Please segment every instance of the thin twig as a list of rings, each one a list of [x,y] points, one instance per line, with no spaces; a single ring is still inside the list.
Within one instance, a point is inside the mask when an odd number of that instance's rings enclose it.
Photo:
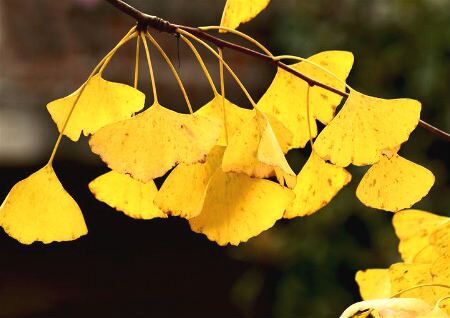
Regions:
[[[228,48],[244,54],[250,56],[263,60],[276,66],[292,74],[308,83],[310,87],[317,86],[334,93],[343,97],[348,97],[348,93],[322,83],[311,78],[299,72],[288,65],[279,61],[275,60],[270,56],[231,42],[222,39],[209,34],[195,27],[173,24],[159,17],[147,14],[133,7],[121,0],[106,0],[120,11],[133,18],[138,24],[142,28],[150,27],[159,31],[177,35],[177,29],[184,30],[203,40],[210,42],[220,48]],[[450,143],[450,134],[422,120],[419,121],[419,126],[440,137]]]

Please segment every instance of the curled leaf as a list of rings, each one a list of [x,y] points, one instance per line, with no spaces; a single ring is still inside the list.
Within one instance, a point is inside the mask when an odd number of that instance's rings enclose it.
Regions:
[[[64,189],[51,166],[48,165],[19,182],[13,187],[4,201],[0,208],[0,225],[5,231],[10,236],[24,244],[30,244],[36,241],[40,241],[46,243],[75,240],[81,236],[87,234],[87,228],[81,210],[75,201]]]
[[[330,202],[335,195],[351,180],[351,174],[343,168],[327,163],[319,157],[313,152],[308,160],[298,175],[296,184],[293,190],[295,194],[295,198],[288,206],[284,215],[285,218],[291,218],[299,216],[303,216],[312,214],[317,211]]]
[[[156,104],[145,111],[129,119],[105,126],[92,136],[89,142],[91,148],[94,153],[99,154],[102,159],[111,169],[124,174],[129,174],[134,178],[145,183],[163,175],[175,165],[182,162],[189,164],[206,161],[206,155],[216,143],[220,132],[220,125],[208,118],[198,116],[178,113]]]
[[[167,217],[153,203],[154,198],[158,191],[153,180],[147,183],[143,183],[130,177],[130,176],[118,173],[113,170],[98,177],[89,183],[89,189],[95,196],[99,200],[133,218],[140,219],[150,219],[160,217]]]
[[[342,167],[347,166],[351,163],[358,166],[374,164],[380,160],[383,151],[396,148],[408,139],[409,135],[417,125],[419,121],[421,105],[418,101],[410,99],[397,99],[387,100],[364,95],[352,89],[343,107],[333,120],[324,129],[317,138],[315,144],[315,149],[320,157]]]
[[[293,134],[293,139],[290,148],[295,148],[304,147],[309,140],[309,133],[307,119],[307,95],[308,85],[305,81],[286,71],[279,68],[271,84],[265,93],[258,102],[258,108],[264,112],[273,116],[285,125]],[[305,62],[301,62],[290,65],[294,69],[316,80],[339,90],[344,90],[345,86],[343,82],[347,77],[351,69],[354,59],[352,53],[343,51],[325,51],[309,57],[308,60],[328,70],[336,75],[341,80],[339,80],[316,66]],[[320,120],[323,124],[328,124],[334,116],[335,110],[342,100],[341,96],[315,86],[310,89],[309,101],[311,134],[313,138],[317,136],[317,130],[316,119]]]
[[[253,117],[238,130],[229,141],[229,144],[225,151],[222,164],[223,171],[228,172],[232,172],[243,173],[256,178],[264,178],[276,176],[280,183],[291,188],[295,186],[296,176],[287,162],[280,145],[265,115],[256,109]]]
[[[393,155],[390,159],[383,155],[379,161],[372,166],[363,177],[357,189],[356,194],[359,200],[367,206],[384,210],[394,212],[410,207],[424,197],[428,192],[433,184],[435,179],[433,174],[427,169],[397,155]]]
[[[74,141],[78,140],[82,131],[86,137],[95,132],[102,127],[110,123],[115,122],[129,118],[133,114],[139,111],[144,107],[145,95],[141,92],[134,88],[124,84],[107,81],[102,78],[100,74],[96,74],[88,81],[84,90],[77,103],[65,130],[64,134]],[[46,106],[60,132],[81,90],[80,87],[77,91],[66,97],[51,102]]]

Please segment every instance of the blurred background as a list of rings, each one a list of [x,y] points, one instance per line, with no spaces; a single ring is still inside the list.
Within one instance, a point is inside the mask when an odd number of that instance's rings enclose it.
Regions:
[[[108,169],[89,150],[86,137],[75,144],[65,138],[56,159],[55,169],[65,187],[82,208],[89,230],[88,235],[74,242],[46,245],[22,246],[0,230],[0,317],[234,317],[315,318],[336,317],[350,304],[360,299],[354,277],[357,270],[372,267],[385,267],[399,260],[396,238],[390,222],[392,214],[363,207],[355,195],[355,189],[366,168],[350,168],[354,179],[329,205],[312,216],[279,222],[270,230],[238,247],[219,247],[202,236],[191,232],[186,221],[176,218],[146,221],[133,220],[95,200],[87,188],[87,183]],[[262,42],[276,54],[291,54],[305,57],[324,50],[336,49],[353,51],[356,63],[348,80],[351,85],[362,92],[383,98],[406,97],[418,99],[424,104],[421,118],[449,132],[450,125],[450,0],[272,0],[271,5],[253,21],[239,28]],[[0,198],[1,202],[12,186],[44,164],[57,137],[57,130],[45,108],[48,102],[71,93],[81,85],[96,64],[135,23],[102,0],[30,0],[24,1],[0,0]],[[430,194],[415,207],[443,215],[450,215],[450,145],[418,127],[399,153],[431,170],[436,176],[436,183]],[[194,26],[218,24],[225,1],[187,0],[129,0],[138,8],[176,23]],[[170,35],[153,32],[178,68],[196,109],[211,99],[211,92],[193,56],[185,46]],[[262,95],[276,73],[272,67],[254,59],[226,51],[225,55],[256,100]],[[159,96],[163,105],[186,113],[186,107],[171,72],[153,49]],[[128,45],[115,56],[105,74],[107,79],[132,84],[135,45]],[[227,97],[244,108],[249,106],[240,90],[227,78]],[[287,155],[294,170],[299,171],[309,152],[305,149],[292,151]],[[139,88],[147,94],[149,103],[151,90],[145,64],[142,59]],[[217,79],[217,62],[201,49],[211,71]],[[224,37],[242,43],[230,35]]]

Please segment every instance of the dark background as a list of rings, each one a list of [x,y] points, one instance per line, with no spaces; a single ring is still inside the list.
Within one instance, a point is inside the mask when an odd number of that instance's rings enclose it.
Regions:
[[[353,276],[357,270],[370,267],[385,267],[398,260],[397,241],[390,223],[392,214],[363,207],[354,194],[358,182],[366,168],[350,168],[354,179],[327,207],[312,216],[279,222],[270,230],[238,247],[219,247],[202,236],[191,232],[186,221],[179,219],[140,221],[131,219],[94,200],[86,184],[107,169],[90,153],[85,139],[76,144],[64,140],[55,163],[55,169],[65,187],[82,208],[89,230],[88,235],[74,242],[44,245],[23,246],[0,231],[0,317],[279,317],[337,317],[345,307],[360,299]],[[352,51],[355,56],[355,64],[349,80],[353,87],[365,93],[385,98],[410,97],[423,102],[422,118],[445,130],[450,131],[450,2],[446,0],[273,0],[268,8],[253,21],[240,28],[265,44],[276,54],[293,54],[305,57],[323,50],[340,49]],[[0,201],[14,184],[42,166],[49,155],[58,133],[45,108],[48,102],[74,91],[86,78],[92,68],[134,23],[102,0],[30,0],[24,1],[0,0]],[[419,127],[399,152],[404,156],[431,169],[436,176],[436,183],[429,195],[415,206],[442,215],[450,215],[450,146]],[[225,1],[178,0],[162,1],[129,1],[146,12],[164,17],[171,21],[192,26],[218,24]],[[274,75],[275,69],[256,60],[226,51],[226,57],[256,99],[261,96]],[[212,96],[209,88],[189,50],[180,42],[180,72],[195,107],[200,107]],[[172,75],[153,49],[159,96],[164,106],[186,112],[183,101]],[[108,79],[132,84],[133,72],[133,45],[129,45],[114,58],[105,74]],[[177,65],[177,39],[166,34],[155,35]],[[232,81],[227,79],[227,96],[240,105],[249,106],[242,94]],[[288,156],[294,170],[299,171],[308,153],[308,149],[291,151]],[[148,75],[142,62],[140,88],[150,96]],[[210,68],[217,77],[217,62],[202,50]]]

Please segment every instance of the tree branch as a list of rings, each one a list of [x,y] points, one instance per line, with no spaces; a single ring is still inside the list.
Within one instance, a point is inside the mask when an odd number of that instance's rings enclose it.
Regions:
[[[177,29],[181,29],[189,32],[200,38],[213,44],[221,48],[228,48],[253,57],[263,60],[276,66],[300,78],[306,82],[311,86],[317,86],[344,97],[348,97],[348,93],[322,83],[311,78],[297,71],[288,65],[280,61],[273,60],[272,57],[248,48],[222,39],[211,35],[195,27],[174,24],[155,16],[144,13],[133,7],[121,0],[105,0],[125,14],[133,18],[138,24],[139,28],[145,28],[150,27],[159,31],[177,35]],[[450,134],[433,126],[425,121],[421,120],[419,122],[419,126],[440,137],[450,143]]]

